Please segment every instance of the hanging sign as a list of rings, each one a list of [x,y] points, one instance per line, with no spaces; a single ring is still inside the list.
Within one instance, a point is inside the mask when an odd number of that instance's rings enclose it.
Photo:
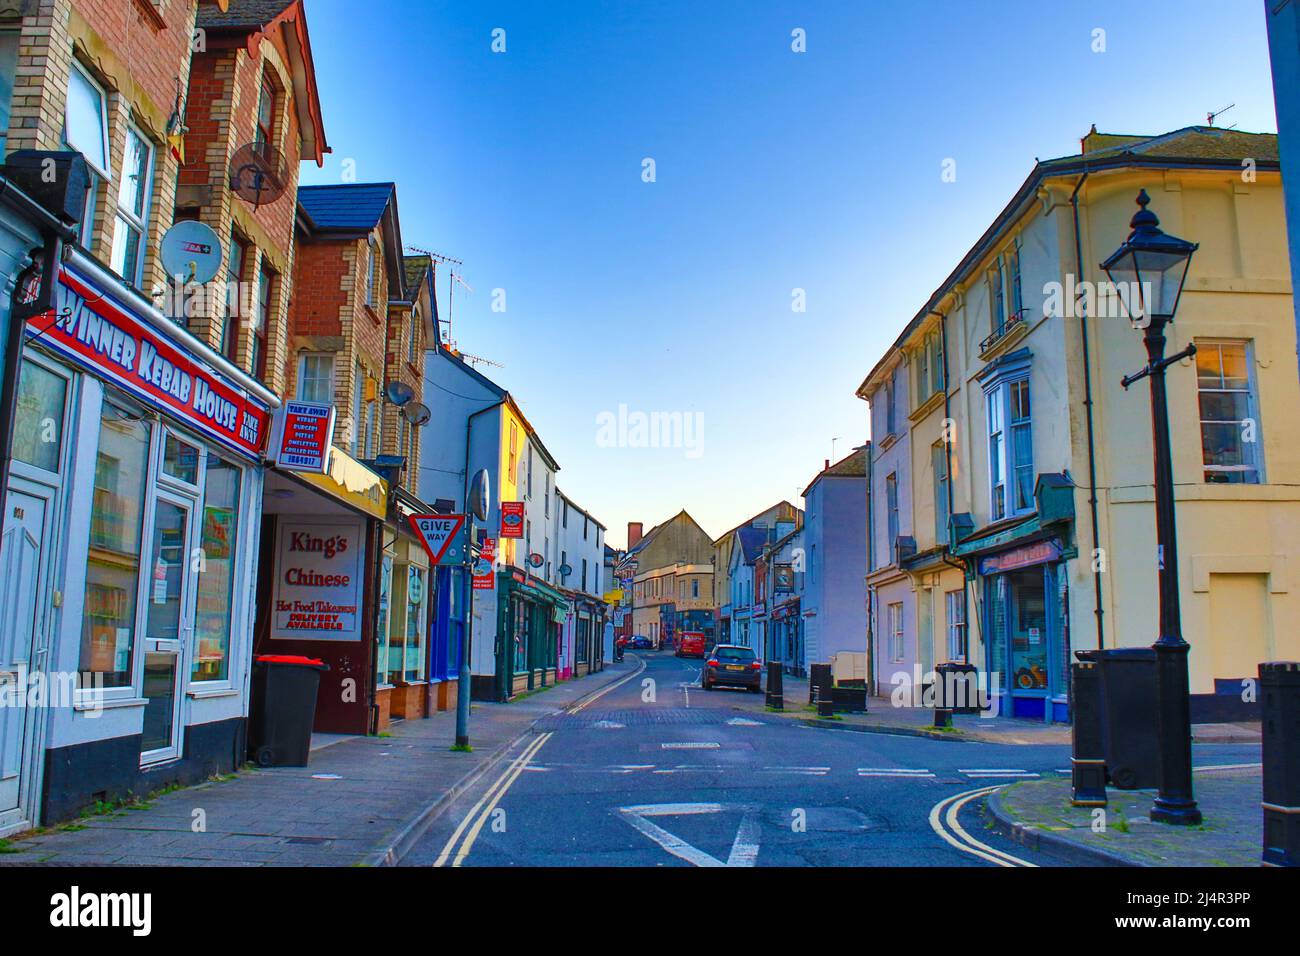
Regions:
[[[270,637],[279,639],[354,641],[361,638],[359,607],[364,573],[361,567],[363,548],[361,522],[296,521],[286,516],[280,520],[277,554],[273,618]]]
[[[494,574],[494,568],[496,553],[496,539],[491,537],[482,538],[478,556],[473,563],[472,588],[476,590],[491,590],[495,587]]]
[[[524,502],[519,501],[501,502],[501,521],[500,536],[504,538],[524,538]]]
[[[329,404],[287,400],[276,413],[273,420],[268,455],[281,469],[324,474],[327,470],[336,416],[334,406]]]
[[[433,565],[462,563],[465,558],[465,514],[411,514],[409,521],[427,552]]]
[[[244,456],[258,461],[268,439],[269,410],[148,322],[134,314],[116,297],[123,294],[96,285],[88,276],[65,264],[59,273],[53,312],[30,317],[26,329],[29,340],[50,348],[99,377],[113,383],[152,406],[175,417]]]

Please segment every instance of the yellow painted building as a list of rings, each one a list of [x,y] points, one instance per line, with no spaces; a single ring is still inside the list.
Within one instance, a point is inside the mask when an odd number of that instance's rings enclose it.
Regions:
[[[1184,637],[1189,641],[1194,716],[1232,712],[1260,660],[1300,657],[1300,635],[1284,624],[1300,615],[1293,577],[1300,560],[1300,464],[1295,415],[1300,399],[1277,137],[1193,126],[1159,136],[1085,136],[1080,154],[1039,163],[1016,195],[913,320],[857,391],[873,405],[873,437],[879,444],[889,386],[895,388],[894,442],[905,436],[908,453],[888,465],[906,486],[904,518],[888,518],[900,541],[873,530],[877,547],[897,548],[897,565],[909,576],[912,602],[872,606],[874,674],[888,692],[887,659],[928,664],[963,656],[998,679],[1007,712],[1062,720],[1068,713],[1068,666],[1077,648],[1150,645],[1157,634],[1157,576],[1149,396],[1145,381],[1126,391],[1119,381],[1147,362],[1140,338],[1098,266],[1127,236],[1138,190],[1145,189],[1165,231],[1197,243],[1167,352],[1195,343],[1199,354],[1168,369]]]

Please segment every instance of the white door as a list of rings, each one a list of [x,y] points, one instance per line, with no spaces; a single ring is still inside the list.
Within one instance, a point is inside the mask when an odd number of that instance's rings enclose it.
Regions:
[[[143,690],[146,706],[143,728],[141,762],[146,765],[177,758],[182,750],[181,723],[181,704],[193,626],[192,502],[160,491],[155,501],[146,591]]]
[[[34,810],[35,741],[39,714],[27,707],[31,671],[42,669],[45,646],[43,561],[48,519],[52,509],[48,493],[17,479],[9,486],[0,541],[0,726],[0,834],[20,828],[31,820]]]

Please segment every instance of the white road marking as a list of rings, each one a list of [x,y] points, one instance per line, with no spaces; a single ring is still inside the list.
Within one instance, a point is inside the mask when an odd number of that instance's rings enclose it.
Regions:
[[[726,721],[726,725],[737,726],[764,726],[762,722],[752,720],[740,717],[734,717]]]
[[[914,775],[925,775],[933,773],[925,768],[891,768],[863,767],[856,770],[860,774],[869,774]]]
[[[593,728],[606,729],[624,729],[627,725],[615,721],[607,720],[602,720],[595,722],[592,726]]]
[[[776,773],[786,773],[823,776],[829,773],[830,767],[763,767],[759,772]]]
[[[646,668],[646,661],[638,656],[638,666],[636,670],[581,701],[568,709],[567,713],[573,714],[578,712],[605,695],[616,689],[641,674]]]
[[[619,808],[619,812],[626,821],[669,853],[698,867],[754,867],[758,855],[760,826],[757,808],[750,806],[734,806],[712,803],[676,803],[672,804],[642,805]],[[647,818],[656,817],[721,813],[727,810],[741,810],[743,815],[726,863],[697,848],[652,822]]]
[[[1261,762],[1250,763],[1198,766],[1193,768],[1195,772],[1201,772],[1227,770],[1250,769],[1263,767]]]
[[[1041,777],[1038,773],[1023,771],[987,771],[983,772],[975,771],[960,771],[967,775],[971,779],[1029,779]]]
[[[720,747],[720,743],[714,742],[687,741],[685,742],[669,742],[661,743],[661,749],[670,750],[716,749]]]
[[[972,800],[980,798],[1001,788],[1000,786],[988,786],[948,797],[936,804],[929,813],[929,821],[933,830],[948,843],[957,849],[975,856],[993,864],[1005,867],[1036,867],[1036,864],[996,849],[972,837],[960,824],[958,817],[960,810]],[[947,825],[951,830],[945,828],[945,810]]]

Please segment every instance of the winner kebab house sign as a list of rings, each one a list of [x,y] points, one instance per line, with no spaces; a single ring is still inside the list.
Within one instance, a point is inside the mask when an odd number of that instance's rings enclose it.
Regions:
[[[357,523],[322,523],[319,519],[308,522],[299,522],[287,516],[281,521],[271,637],[277,639],[353,641],[361,639],[359,605],[361,598],[361,525]]]
[[[213,370],[201,364],[159,330],[133,314],[108,291],[103,290],[68,266],[61,268],[53,312],[29,318],[26,334],[34,341],[51,348],[96,375],[108,379],[153,406],[182,419],[242,455],[257,460],[267,439],[269,411]]]

